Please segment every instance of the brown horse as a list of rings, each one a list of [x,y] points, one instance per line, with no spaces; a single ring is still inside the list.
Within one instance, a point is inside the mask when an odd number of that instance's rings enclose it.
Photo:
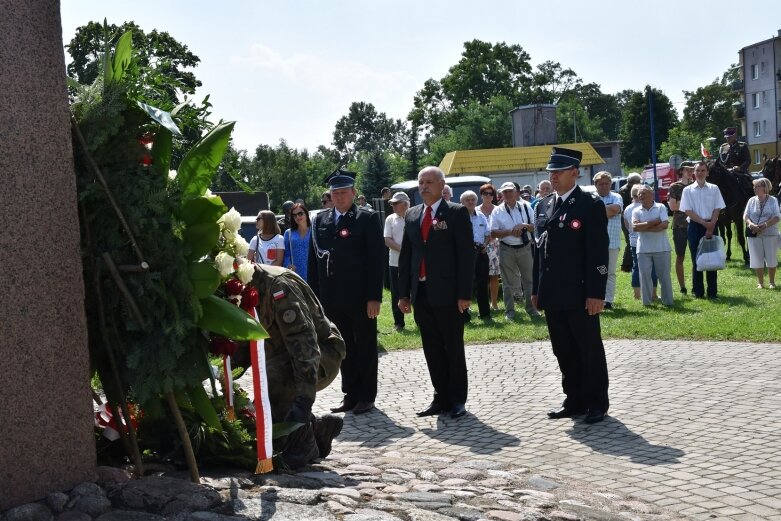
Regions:
[[[766,160],[762,170],[763,177],[767,178],[772,183],[772,193],[776,194],[776,197],[781,196],[781,157],[777,155],[776,157]]]
[[[720,214],[718,222],[719,234],[724,238],[727,249],[727,259],[731,258],[732,223],[734,223],[738,241],[742,251],[745,264],[749,265],[749,257],[744,234],[744,228],[743,213],[753,190],[750,179],[742,174],[734,174],[728,171],[718,159],[710,163],[707,181],[718,186],[725,203],[725,207]]]

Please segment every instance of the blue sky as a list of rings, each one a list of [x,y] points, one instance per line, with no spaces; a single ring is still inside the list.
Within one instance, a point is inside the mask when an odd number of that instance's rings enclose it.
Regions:
[[[336,119],[346,114],[351,101],[367,101],[393,118],[404,118],[411,108],[413,96],[427,78],[440,79],[459,58],[465,41],[476,39],[520,44],[530,55],[533,65],[551,59],[573,69],[585,82],[600,83],[604,92],[613,93],[626,88],[641,89],[648,83],[664,91],[681,111],[684,101],[683,90],[693,90],[714,80],[738,59],[739,48],[777,35],[781,25],[781,3],[777,0],[713,1],[661,0],[645,5],[625,0],[531,2],[527,1],[397,0],[266,1],[140,0],[120,2],[112,0],[62,0],[63,41],[67,43],[81,24],[105,18],[116,25],[133,19],[144,31],[165,30],[202,59],[195,73],[203,83],[197,98],[210,94],[215,119],[237,120],[234,137],[237,147],[253,151],[258,144],[276,145],[282,137],[293,147],[314,149],[318,144],[330,144]]]

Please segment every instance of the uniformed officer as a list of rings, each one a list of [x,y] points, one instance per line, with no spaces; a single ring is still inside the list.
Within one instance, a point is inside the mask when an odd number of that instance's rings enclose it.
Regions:
[[[734,174],[741,174],[749,177],[748,170],[751,160],[747,143],[737,140],[737,132],[736,127],[728,127],[724,129],[724,136],[728,141],[721,146],[722,156],[722,160],[727,169]]]
[[[378,354],[377,349],[377,322],[382,296],[384,266],[385,262],[383,232],[379,213],[366,208],[358,208],[354,203],[356,192],[354,188],[355,173],[338,169],[326,178],[334,207],[319,213],[313,221],[308,273],[312,287],[322,303],[328,317],[334,321],[345,340],[347,355],[341,366],[343,401],[339,406],[332,408],[332,412],[352,411],[356,414],[365,413],[373,409],[377,391]]]
[[[600,328],[599,315],[603,309],[608,270],[608,249],[607,218],[604,204],[597,196],[585,192],[576,184],[582,155],[580,151],[554,147],[547,168],[554,191],[535,206],[536,238],[538,246],[534,262],[533,303],[544,311],[552,347],[562,374],[562,385],[566,397],[561,407],[551,410],[547,415],[554,420],[586,413],[585,422],[592,423],[602,421],[609,407],[607,366]]]
[[[330,453],[332,440],[341,432],[343,420],[337,416],[314,417],[311,412],[316,393],[329,385],[335,378],[345,354],[345,344],[337,328],[329,321],[311,288],[296,274],[282,267],[257,264],[252,284],[259,292],[258,319],[270,336],[265,342],[265,348],[269,398],[273,423],[296,421],[305,425],[288,436],[281,454],[286,464],[295,469],[317,458],[324,458]],[[236,359],[237,365],[248,365],[248,360]]]

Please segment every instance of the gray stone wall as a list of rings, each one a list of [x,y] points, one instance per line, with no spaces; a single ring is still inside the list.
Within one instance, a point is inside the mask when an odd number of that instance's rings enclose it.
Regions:
[[[92,432],[92,411],[88,383],[88,352],[77,213],[59,1],[41,0],[0,0],[0,201],[0,424],[0,510],[62,490],[94,476],[95,450]]]

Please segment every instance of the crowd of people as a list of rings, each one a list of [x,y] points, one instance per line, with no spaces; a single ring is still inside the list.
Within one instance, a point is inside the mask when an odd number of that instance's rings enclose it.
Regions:
[[[490,182],[481,186],[478,193],[466,190],[455,204],[441,168],[429,166],[418,173],[418,190],[423,203],[412,207],[409,194],[382,189],[389,208],[385,221],[355,192],[355,173],[339,169],[329,176],[321,201],[324,209],[312,219],[303,202],[285,202],[285,216],[279,224],[271,212],[261,211],[257,220],[258,235],[250,242],[250,259],[257,263],[256,283],[268,285],[270,296],[261,299],[260,311],[262,325],[279,332],[275,342],[286,347],[281,356],[291,391],[274,407],[276,418],[306,423],[308,428],[289,442],[288,459],[297,465],[330,452],[330,442],[341,428],[341,419],[316,417],[310,412],[315,393],[333,380],[334,364],[339,363],[343,400],[330,409],[335,413],[364,414],[374,410],[378,389],[377,319],[382,303],[384,271],[387,264],[395,331],[403,331],[410,312],[419,330],[433,390],[432,401],[417,416],[447,415],[456,419],[466,414],[468,379],[464,348],[464,325],[471,320],[472,297],[476,298],[479,319],[492,322],[492,311],[497,311],[500,277],[505,321],[516,321],[515,303],[523,303],[530,320],[545,320],[561,373],[564,402],[547,413],[551,420],[583,415],[586,423],[602,422],[608,410],[608,375],[599,319],[601,312],[614,308],[622,229],[625,235],[625,255],[620,268],[630,272],[634,296],[645,305],[673,306],[671,247],[667,232],[672,222],[676,280],[683,295],[688,294],[683,264],[688,246],[692,262],[691,287],[694,298],[717,298],[717,272],[696,269],[699,240],[714,237],[719,214],[725,205],[719,187],[707,182],[708,166],[703,162],[683,162],[679,180],[669,188],[669,208],[655,201],[654,192],[634,173],[618,194],[611,191],[612,177],[605,171],[594,175],[595,194],[579,187],[581,152],[554,146],[547,167],[550,179],[541,182],[536,191],[507,181],[496,189]],[[766,267],[770,288],[774,289],[781,213],[766,179],[758,179],[744,213],[752,269],[756,270],[758,289],[763,287]],[[320,361],[318,353],[326,348],[332,356]]]

